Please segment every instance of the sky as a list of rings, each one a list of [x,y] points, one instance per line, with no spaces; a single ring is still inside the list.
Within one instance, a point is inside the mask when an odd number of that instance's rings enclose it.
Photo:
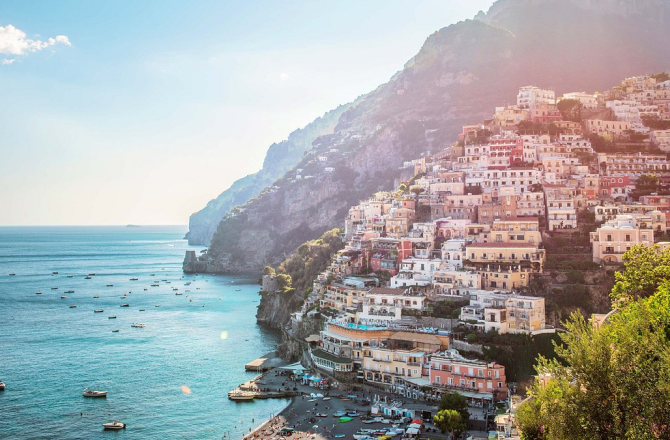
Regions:
[[[432,32],[488,9],[494,0],[342,0],[329,2],[299,1],[150,0],[44,1],[0,1],[0,225],[74,225],[187,224],[189,215],[201,209],[237,179],[260,169],[267,148],[322,114],[383,84],[417,52]]]

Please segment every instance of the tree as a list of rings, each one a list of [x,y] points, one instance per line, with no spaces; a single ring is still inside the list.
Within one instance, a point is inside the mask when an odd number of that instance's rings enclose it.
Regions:
[[[530,398],[519,407],[519,422],[525,438],[568,439],[639,439],[670,438],[670,323],[670,281],[658,279],[653,267],[646,261],[639,267],[645,267],[625,275],[630,278],[635,274],[644,281],[637,285],[630,279],[631,287],[642,291],[656,287],[651,296],[625,302],[599,326],[587,320],[579,313],[574,313],[565,325],[567,332],[560,335],[561,342],[555,346],[559,359],[554,360],[540,359],[536,369],[542,379],[535,382],[530,389]],[[665,255],[652,248],[645,257],[649,260]],[[639,248],[634,254],[641,254]]]
[[[447,432],[451,435],[459,436],[461,432],[467,429],[466,423],[458,412],[454,410],[444,409],[446,410],[440,410],[434,417],[434,424],[443,433]]]
[[[541,402],[539,399],[531,398],[521,404],[517,410],[515,415],[517,424],[520,428],[522,440],[544,439],[544,423],[541,412]]]
[[[662,251],[658,245],[647,247],[643,245],[636,245],[624,253],[622,258],[625,264],[625,271],[615,273],[615,284],[610,294],[613,303],[621,305],[636,299],[651,296],[662,283],[670,278],[670,249]]]
[[[458,412],[463,420],[467,421],[469,418],[469,413],[467,409],[467,400],[464,396],[457,392],[451,393],[446,393],[442,395],[439,405],[439,410],[454,410]]]
[[[275,274],[275,269],[270,266],[265,266],[263,273],[265,275],[274,276]]]

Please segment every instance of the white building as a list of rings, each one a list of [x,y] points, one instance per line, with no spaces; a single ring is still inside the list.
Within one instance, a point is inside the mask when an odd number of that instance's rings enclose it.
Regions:
[[[521,109],[534,109],[539,103],[556,104],[555,92],[552,90],[541,89],[534,86],[521,87],[517,96],[517,106]]]

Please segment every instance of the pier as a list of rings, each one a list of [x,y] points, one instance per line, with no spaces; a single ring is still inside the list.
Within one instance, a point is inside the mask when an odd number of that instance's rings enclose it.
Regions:
[[[247,371],[252,371],[260,373],[268,371],[272,369],[280,366],[285,363],[281,358],[277,356],[276,352],[270,352],[259,358],[253,361],[246,364],[244,369]]]

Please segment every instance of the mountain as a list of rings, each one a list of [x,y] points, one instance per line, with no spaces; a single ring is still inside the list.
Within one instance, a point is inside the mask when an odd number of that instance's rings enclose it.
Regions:
[[[186,237],[191,245],[209,245],[211,238],[224,215],[237,205],[243,204],[269,186],[297,163],[302,157],[305,152],[312,148],[312,142],[319,136],[332,133],[342,113],[350,107],[351,103],[342,105],[318,118],[306,126],[291,133],[287,140],[272,144],[268,150],[261,170],[254,174],[249,175],[237,180],[216,198],[212,200],[201,210],[191,215],[189,222],[189,230]]]
[[[403,175],[403,162],[446,147],[454,141],[461,125],[480,121],[491,116],[495,106],[515,102],[519,86],[532,85],[554,88],[558,94],[574,91],[608,89],[622,78],[642,73],[661,71],[670,67],[670,25],[670,2],[658,0],[499,0],[485,13],[480,13],[475,20],[467,20],[444,28],[430,35],[418,53],[390,81],[364,96],[342,113],[333,133],[316,138],[314,145],[294,168],[274,183],[274,187],[228,213],[220,223],[198,268],[214,272],[256,270],[267,264],[277,264],[303,242],[341,224],[349,207],[378,190],[392,188]],[[184,265],[185,271],[194,270],[188,263]]]

